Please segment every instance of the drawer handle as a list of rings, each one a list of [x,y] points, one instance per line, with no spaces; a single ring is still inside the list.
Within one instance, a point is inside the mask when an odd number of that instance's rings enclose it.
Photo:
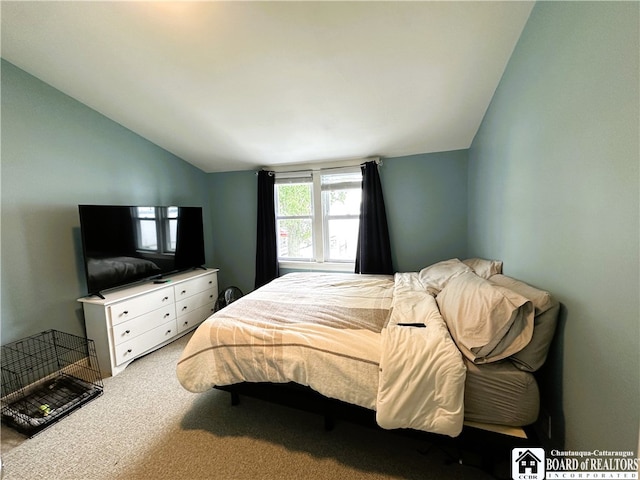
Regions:
[[[167,330],[166,334],[169,334],[173,331],[170,329],[168,330]]]
[[[188,306],[183,306],[182,311],[184,311],[188,309]]]
[[[128,315],[129,311],[127,310],[126,310],[122,312],[121,315],[121,316],[126,315]]]
[[[181,295],[186,294],[186,290],[182,290],[181,293]]]
[[[168,300],[169,298],[170,297],[166,296],[163,298],[162,299],[163,302]]]
[[[164,316],[164,318],[166,318],[170,316],[170,313],[166,313]]]
[[[125,334],[129,335],[127,334],[130,334],[130,330],[126,330],[125,333]]]
[[[132,349],[128,349],[126,353],[132,353]]]
[[[209,298],[213,298],[214,296],[212,293],[209,297]]]
[[[187,321],[186,321],[184,322],[184,326],[186,326],[190,323]]]
[[[211,281],[207,282],[211,285],[213,282]]]

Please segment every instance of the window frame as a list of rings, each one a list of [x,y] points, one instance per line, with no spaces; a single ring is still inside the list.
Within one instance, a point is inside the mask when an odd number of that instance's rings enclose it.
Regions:
[[[136,251],[149,254],[175,255],[175,249],[171,245],[171,228],[170,224],[171,220],[177,220],[177,211],[175,217],[169,213],[169,209],[178,207],[141,207],[144,208],[153,208],[153,216],[142,216],[139,211],[139,207],[132,207],[132,215],[135,221],[136,235]],[[153,228],[155,233],[157,248],[144,248],[140,243],[142,236],[142,225],[146,223],[153,224]]]
[[[299,172],[299,174],[290,174],[280,175],[276,174],[276,184],[274,192],[276,229],[276,240],[278,255],[278,262],[282,261],[279,255],[280,235],[278,224],[279,220],[296,220],[309,219],[311,224],[312,236],[312,256],[307,258],[301,257],[288,257],[283,261],[290,262],[300,262],[307,263],[312,261],[316,251],[314,230],[315,226],[314,211],[315,213],[314,199],[314,191],[313,178],[310,172]],[[279,215],[279,206],[280,204],[277,189],[279,185],[294,184],[309,184],[311,187],[311,203],[310,207],[311,211],[309,215]]]
[[[361,169],[358,165],[335,168],[317,169],[293,172],[276,172],[276,188],[274,192],[276,205],[276,225],[278,220],[288,218],[288,216],[279,216],[278,192],[277,190],[278,184],[293,183],[292,180],[310,178],[312,188],[311,195],[312,249],[314,258],[308,259],[297,259],[280,257],[278,252],[278,264],[281,269],[290,270],[312,270],[353,272],[355,265],[355,257],[351,260],[330,259],[329,255],[330,249],[329,227],[328,229],[329,220],[343,218],[360,218],[359,208],[357,215],[328,215],[328,207],[323,200],[323,192],[332,189],[326,187],[323,191],[322,180],[323,176],[349,173],[353,174],[357,173],[360,177],[359,181],[344,182],[348,185],[361,187],[362,183],[361,176]],[[275,235],[280,235],[278,230]]]

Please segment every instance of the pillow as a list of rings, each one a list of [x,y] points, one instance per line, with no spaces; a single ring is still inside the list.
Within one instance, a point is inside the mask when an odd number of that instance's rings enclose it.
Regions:
[[[456,258],[439,262],[426,267],[419,272],[419,279],[428,292],[435,296],[442,290],[449,280],[460,274],[467,272],[472,272],[471,268],[462,263],[459,259]]]
[[[531,372],[538,370],[545,362],[555,332],[560,305],[548,292],[536,288],[516,279],[501,274],[492,276],[490,280],[493,284],[505,287],[531,300],[535,308],[534,329],[531,341],[525,348],[513,355],[510,359],[518,369]]]
[[[465,272],[451,279],[436,298],[441,313],[453,337],[461,352],[474,363],[480,364],[493,362],[507,358],[523,349],[531,341],[534,324],[534,310],[532,302],[523,296],[509,289],[492,283],[471,272]]]
[[[502,268],[503,262],[495,260],[487,260],[479,258],[471,258],[463,261],[463,263],[470,267],[477,275],[483,278],[488,279],[493,275],[502,273]]]

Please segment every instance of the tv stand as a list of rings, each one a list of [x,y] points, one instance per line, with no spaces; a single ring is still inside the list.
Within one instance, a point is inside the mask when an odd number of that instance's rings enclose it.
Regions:
[[[152,280],[79,299],[83,306],[87,338],[94,340],[102,377],[113,376],[123,371],[132,361],[173,341],[194,329],[213,313],[218,294],[217,269],[205,269],[174,274],[160,283]]]

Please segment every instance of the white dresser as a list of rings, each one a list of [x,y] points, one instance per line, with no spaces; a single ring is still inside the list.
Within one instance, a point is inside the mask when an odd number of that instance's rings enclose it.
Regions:
[[[164,283],[145,282],[128,287],[111,290],[103,294],[104,299],[96,296],[84,297],[78,300],[83,306],[87,338],[94,341],[97,355],[103,377],[115,375],[123,371],[130,362],[141,356],[165,345],[192,330],[213,313],[218,293],[217,269],[189,271],[166,278]]]

